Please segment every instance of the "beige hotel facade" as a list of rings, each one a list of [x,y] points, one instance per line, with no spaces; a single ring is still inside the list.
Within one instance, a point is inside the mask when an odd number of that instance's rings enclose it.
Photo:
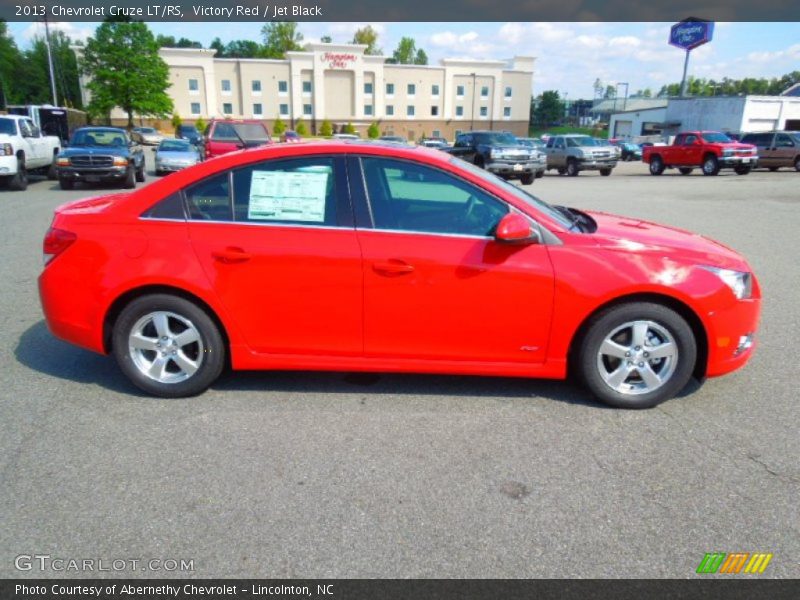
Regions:
[[[382,135],[398,135],[410,140],[426,136],[442,136],[452,140],[457,132],[473,129],[509,130],[518,135],[526,135],[528,131],[534,61],[533,57],[515,57],[509,61],[445,58],[436,66],[386,64],[387,57],[366,55],[364,45],[311,43],[302,51],[288,52],[285,60],[215,58],[216,50],[164,48],[159,52],[169,67],[170,93],[177,113],[189,124],[201,117],[206,121],[213,118],[261,119],[271,128],[278,117],[291,128],[302,118],[312,132],[317,132],[325,118],[338,128],[351,122],[364,137],[371,122],[377,122]],[[117,109],[112,114],[113,123],[125,123],[125,115]]]

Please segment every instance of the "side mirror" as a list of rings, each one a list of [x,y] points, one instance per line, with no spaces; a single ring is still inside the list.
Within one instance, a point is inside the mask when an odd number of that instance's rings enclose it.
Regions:
[[[539,237],[537,232],[533,229],[529,220],[521,214],[512,212],[504,216],[497,225],[495,233],[495,240],[501,243],[512,244],[530,244],[539,243]]]

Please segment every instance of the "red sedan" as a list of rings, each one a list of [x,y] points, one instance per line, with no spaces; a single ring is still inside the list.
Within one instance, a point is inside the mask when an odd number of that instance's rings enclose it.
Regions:
[[[722,375],[744,365],[752,355],[760,308],[760,288],[747,263],[739,254],[702,236],[640,220],[549,205],[513,185],[449,155],[434,150],[363,143],[333,142],[274,146],[226,155],[187,169],[134,192],[71,202],[59,207],[43,243],[46,265],[38,283],[47,324],[56,336],[98,353],[113,353],[122,371],[140,388],[157,396],[178,397],[200,394],[216,380],[224,368],[414,372],[561,378],[574,373],[603,403],[626,408],[650,407],[677,394],[690,378]]]

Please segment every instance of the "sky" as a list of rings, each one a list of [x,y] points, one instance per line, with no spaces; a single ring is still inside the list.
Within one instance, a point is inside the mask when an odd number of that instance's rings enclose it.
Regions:
[[[663,84],[679,82],[682,75],[684,52],[667,44],[671,23],[545,23],[438,23],[404,22],[400,23],[370,23],[379,33],[379,45],[389,57],[402,36],[411,36],[428,55],[430,65],[444,58],[508,59],[515,55],[536,57],[533,92],[536,96],[546,90],[556,90],[569,99],[593,98],[593,83],[599,78],[606,86],[627,83],[630,94],[649,87],[656,94]],[[714,41],[692,51],[689,66],[689,75],[707,78],[777,77],[800,68],[800,23],[720,23],[715,24]],[[181,22],[177,23],[148,23],[154,33],[187,38],[201,42],[205,47],[218,35],[224,43],[234,39],[260,40],[261,23],[238,22],[208,23]],[[334,42],[346,43],[363,23],[299,23],[305,41],[318,41],[322,35],[330,35]],[[9,30],[23,49],[42,28],[40,23],[8,23]],[[50,23],[74,38],[85,38],[93,33],[97,23]]]

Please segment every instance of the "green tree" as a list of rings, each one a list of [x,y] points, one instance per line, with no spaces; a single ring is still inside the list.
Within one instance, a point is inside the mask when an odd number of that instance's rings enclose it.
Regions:
[[[209,46],[209,50],[210,49],[216,50],[216,58],[224,58],[225,54],[226,48],[219,37],[215,37]]]
[[[371,139],[377,139],[380,135],[380,131],[377,122],[372,122],[369,127],[367,131],[367,136]]]
[[[332,37],[328,35],[325,35],[320,38],[320,42],[323,43],[332,43]]]
[[[273,127],[273,131],[272,129],[274,135],[279,136],[286,130],[286,125],[278,115],[275,121]]]
[[[610,84],[605,87],[604,95],[603,93],[604,100],[605,99],[611,99],[615,97],[616,97],[616,87]]]
[[[538,125],[546,127],[556,122],[560,121],[564,113],[564,104],[561,100],[558,92],[553,90],[543,92],[537,99],[536,106],[534,113],[534,120]]]
[[[202,135],[207,125],[203,118],[202,117],[198,117],[194,124],[197,130],[198,130]]]
[[[394,51],[390,62],[397,64],[415,64],[415,60],[418,56],[415,40],[409,37],[402,37],[397,47]]]
[[[14,86],[19,101],[26,104],[41,104],[53,102],[46,42],[44,37],[36,36],[29,47],[22,55],[21,71],[26,76],[15,81]],[[77,61],[74,52],[70,49],[71,41],[62,31],[54,30],[50,36],[54,78],[58,104],[78,108],[82,107]]]
[[[427,55],[424,50],[420,48],[417,51],[414,60],[414,64],[419,65],[428,65],[428,59]]]
[[[285,53],[289,51],[303,50],[301,44],[303,37],[301,33],[297,30],[298,26],[297,22],[272,22],[264,25],[260,31],[264,39],[264,58],[270,58],[281,59],[285,58]]]
[[[159,33],[156,37],[156,43],[161,47],[177,47],[177,42],[175,37],[170,35],[171,36],[166,36]]]
[[[227,58],[257,58],[263,53],[263,49],[261,45],[254,41],[250,40],[233,40],[226,45],[224,49],[224,56]]]
[[[182,119],[178,113],[177,112],[173,114],[171,122],[173,129],[177,132],[178,128],[182,125]]]
[[[296,121],[295,128],[296,133],[301,137],[309,135],[308,129],[304,121],[301,118]]]
[[[166,91],[169,86],[168,77],[169,69],[158,53],[159,46],[146,24],[142,22],[103,22],[97,29],[94,37],[88,40],[85,48],[82,69],[90,80],[87,87],[93,96],[88,108],[91,114],[107,115],[114,106],[119,106],[128,115],[128,127],[133,128],[133,113],[156,117],[171,114],[174,104]]]
[[[197,41],[190,40],[182,36],[177,42],[176,47],[181,48],[187,48],[202,49],[203,47],[201,43]]]
[[[333,134],[333,130],[331,122],[329,120],[325,119],[322,123],[320,128],[320,132],[319,132],[322,137],[331,137]]]
[[[7,25],[5,21],[0,20],[0,106],[4,107],[8,104],[12,104],[16,103],[20,100],[17,85],[22,63],[22,56],[13,39],[9,34],[7,29]]]
[[[365,55],[380,55],[383,51],[377,46],[378,38],[378,33],[369,24],[364,27],[359,29],[355,32],[351,43],[356,44],[363,44],[367,46],[365,50]]]

